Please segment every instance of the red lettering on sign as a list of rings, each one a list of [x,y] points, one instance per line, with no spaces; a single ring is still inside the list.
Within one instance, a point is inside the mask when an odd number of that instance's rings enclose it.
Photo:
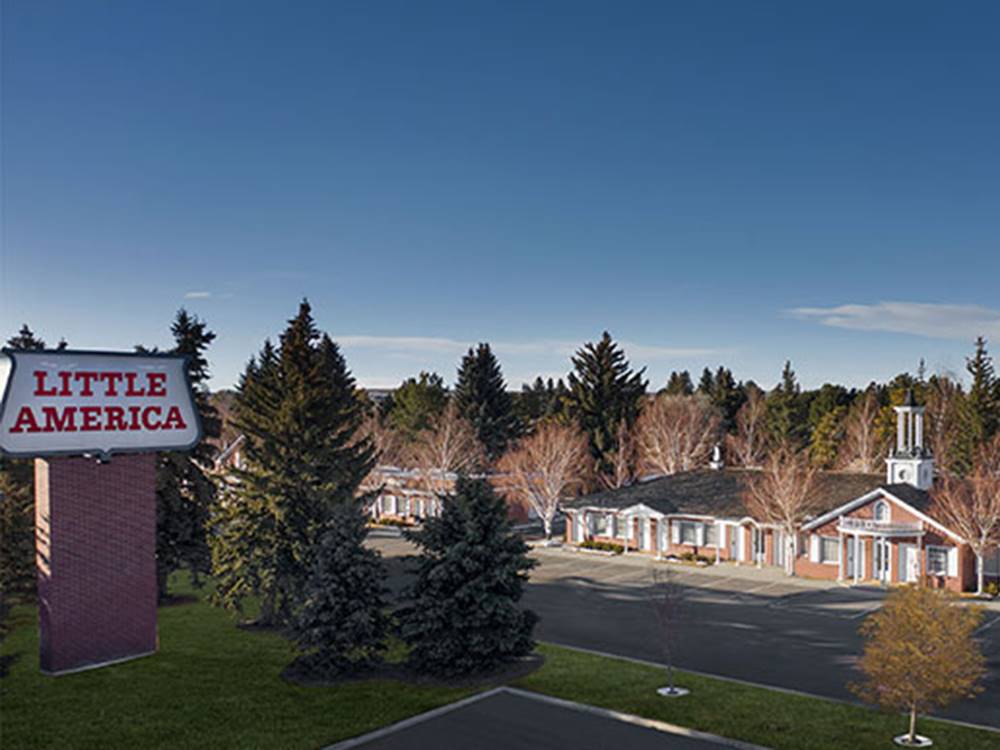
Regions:
[[[46,388],[45,384],[47,377],[47,372],[43,370],[38,370],[33,372],[34,377],[36,382],[36,386],[34,392],[34,396],[55,396],[57,393],[56,387]]]
[[[162,429],[186,429],[187,426],[182,417],[179,407],[175,405],[170,407],[165,421],[162,426]]]
[[[141,409],[135,406],[128,407],[130,416],[130,421],[128,429],[131,431],[137,431],[141,429],[139,418]]]
[[[129,429],[125,419],[125,411],[122,407],[114,406],[105,407],[106,419],[105,430],[116,430],[125,431]]]
[[[93,396],[92,386],[91,388],[92,381],[99,377],[99,373],[92,371],[80,371],[75,374],[75,379],[78,381],[83,381],[83,387],[79,392],[80,396],[88,397]]]
[[[58,373],[58,375],[62,383],[62,387],[58,394],[60,396],[68,396],[72,395],[69,383],[72,377],[72,372],[62,371]]]
[[[167,373],[151,373],[147,374],[148,388],[147,396],[164,397],[168,394],[164,386],[167,378]]]
[[[124,374],[126,380],[127,386],[125,394],[128,397],[140,397],[146,395],[146,392],[144,388],[136,390],[135,381],[139,374],[134,372],[129,372]]]
[[[99,379],[106,384],[105,393],[106,396],[113,397],[118,395],[117,386],[123,379],[123,373],[119,372],[108,371],[99,373]]]
[[[86,406],[80,408],[80,412],[83,418],[82,431],[101,431],[101,426],[100,418],[102,410],[99,406]]]
[[[15,423],[9,432],[16,433],[20,433],[25,431],[30,432],[39,432],[40,428],[37,423],[33,412],[29,406],[23,406],[19,412]]]
[[[142,423],[144,428],[148,430],[155,430],[160,429],[161,423],[158,421],[154,423],[150,419],[150,415],[155,414],[158,418],[161,414],[161,408],[158,406],[147,406],[142,411]]]
[[[42,411],[45,417],[45,425],[42,431],[49,432],[73,432],[77,431],[75,420],[76,407],[66,407],[61,410],[55,407],[42,407]]]

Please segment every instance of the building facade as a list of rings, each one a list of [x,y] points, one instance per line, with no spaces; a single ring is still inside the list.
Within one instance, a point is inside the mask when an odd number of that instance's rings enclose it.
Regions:
[[[816,506],[824,510],[803,524],[794,540],[787,540],[781,529],[748,516],[742,499],[747,480],[755,470],[721,468],[691,471],[641,482],[626,488],[593,494],[565,504],[567,543],[579,545],[589,540],[615,543],[627,551],[667,557],[692,553],[712,560],[792,568],[797,575],[854,583],[871,582],[893,584],[923,581],[932,586],[957,591],[973,590],[976,579],[976,558],[961,536],[934,517],[930,491],[934,475],[933,458],[923,445],[924,410],[909,397],[897,410],[897,442],[886,462],[886,475],[827,472],[819,474],[816,485]],[[1000,548],[987,555],[984,561],[986,579],[1000,580]]]

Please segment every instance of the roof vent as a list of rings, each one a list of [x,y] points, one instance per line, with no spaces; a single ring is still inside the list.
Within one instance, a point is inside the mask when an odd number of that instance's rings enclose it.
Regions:
[[[711,460],[709,464],[710,468],[714,470],[721,470],[724,465],[721,448],[718,442],[713,448]]]

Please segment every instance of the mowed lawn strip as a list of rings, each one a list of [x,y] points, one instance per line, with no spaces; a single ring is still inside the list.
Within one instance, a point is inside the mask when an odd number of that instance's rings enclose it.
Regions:
[[[670,699],[657,695],[655,689],[666,684],[665,669],[582,652],[544,643],[538,647],[547,659],[544,668],[514,683],[516,687],[582,703],[657,720],[782,750],[828,750],[832,748],[892,748],[892,738],[906,730],[906,718],[860,707],[753,687],[677,671],[676,683],[693,691],[688,696]],[[994,750],[1000,746],[1000,734],[921,718],[917,731],[933,738],[936,748],[963,750]]]
[[[3,652],[20,654],[8,677],[0,681],[0,745],[6,750],[21,748],[167,748],[190,747],[235,748],[319,748],[454,701],[477,691],[372,680],[329,687],[297,687],[282,680],[279,673],[295,657],[289,642],[274,633],[241,631],[230,616],[202,601],[159,609],[160,650],[156,655],[105,668],[54,678],[38,673],[36,611],[30,607],[17,607],[13,616],[14,629],[5,642]]]

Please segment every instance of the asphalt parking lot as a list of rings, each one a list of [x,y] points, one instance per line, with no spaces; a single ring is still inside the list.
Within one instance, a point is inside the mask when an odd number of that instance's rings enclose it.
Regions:
[[[703,737],[693,737],[631,723],[576,707],[555,704],[546,698],[517,691],[500,690],[489,693],[384,730],[336,745],[327,750],[413,750],[417,748],[489,748],[493,750],[564,750],[571,747],[592,750],[711,750],[734,747],[732,743],[719,743]]]
[[[532,572],[524,603],[541,616],[536,636],[541,640],[655,662],[663,661],[662,641],[648,595],[654,567],[670,567],[686,593],[683,619],[679,629],[677,665],[685,669],[843,700],[854,700],[846,685],[859,677],[855,666],[862,644],[857,630],[864,617],[882,604],[883,590],[788,578],[773,568],[756,569],[725,564],[702,569],[659,562],[635,555],[625,558],[590,555],[559,548],[537,548],[532,554],[540,563]],[[1000,728],[1000,610],[989,609],[979,633],[990,671],[983,693],[975,700],[953,705],[940,716]],[[401,556],[412,550],[402,539],[373,539],[390,563],[394,588],[400,586]]]

